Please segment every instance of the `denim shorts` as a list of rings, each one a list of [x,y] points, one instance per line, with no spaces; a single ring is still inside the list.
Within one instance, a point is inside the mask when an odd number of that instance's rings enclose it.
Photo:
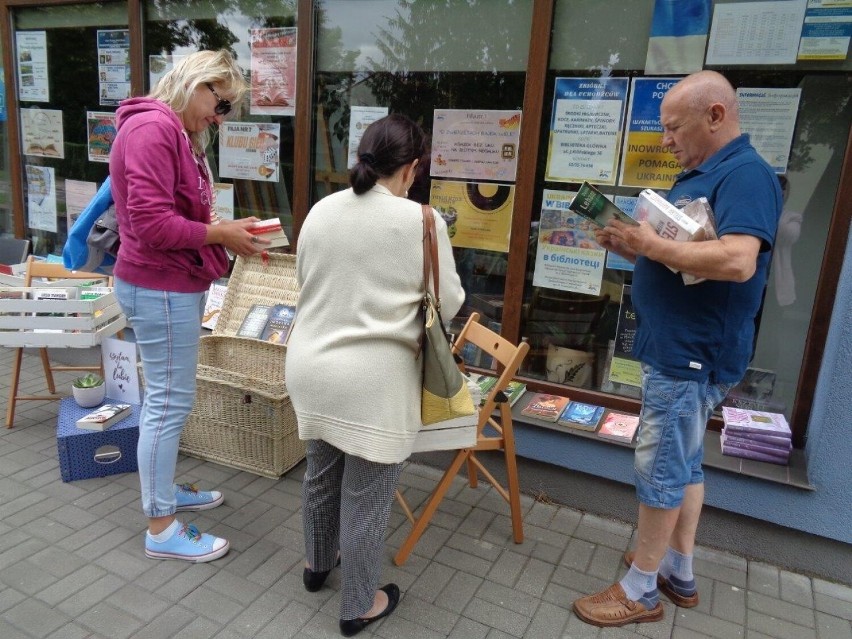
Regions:
[[[714,410],[723,400],[733,384],[718,384],[671,377],[643,364],[642,369],[643,399],[634,465],[637,496],[641,503],[654,508],[672,509],[681,506],[686,485],[703,483],[702,459],[704,434],[706,425]]]

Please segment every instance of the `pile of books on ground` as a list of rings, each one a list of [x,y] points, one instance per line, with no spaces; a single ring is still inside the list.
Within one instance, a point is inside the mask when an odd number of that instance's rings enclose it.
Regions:
[[[521,411],[522,415],[567,428],[595,433],[599,437],[627,444],[632,444],[639,425],[639,416],[612,411],[607,411],[604,407],[571,400],[565,397],[542,393],[534,393]]]
[[[726,455],[784,465],[788,463],[792,448],[790,428],[783,414],[723,406],[722,410],[724,425],[721,437],[722,454]]]

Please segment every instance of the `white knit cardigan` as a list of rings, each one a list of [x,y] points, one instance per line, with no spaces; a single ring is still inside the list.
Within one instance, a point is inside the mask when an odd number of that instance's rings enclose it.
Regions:
[[[297,253],[297,277],[301,288],[296,318],[288,344],[285,368],[286,382],[298,420],[300,439],[321,439],[347,453],[380,463],[399,463],[409,457],[420,422],[421,367],[414,355],[423,324],[419,310],[423,293],[422,216],[420,204],[394,195],[378,184],[372,190],[359,196],[350,189],[325,197],[312,208],[300,232]],[[445,223],[434,210],[438,240],[442,313],[445,323],[457,313],[464,299]]]

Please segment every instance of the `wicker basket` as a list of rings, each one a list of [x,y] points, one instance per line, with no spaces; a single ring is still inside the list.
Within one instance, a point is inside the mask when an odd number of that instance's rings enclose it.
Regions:
[[[200,344],[196,400],[181,436],[180,451],[185,454],[268,477],[278,478],[304,458],[306,446],[299,440],[295,415],[285,385],[284,374],[285,346],[236,336],[243,318],[254,303],[297,303],[298,291],[295,275],[295,256],[271,252],[267,257],[238,258],[228,285],[219,319],[213,334],[202,338]]]

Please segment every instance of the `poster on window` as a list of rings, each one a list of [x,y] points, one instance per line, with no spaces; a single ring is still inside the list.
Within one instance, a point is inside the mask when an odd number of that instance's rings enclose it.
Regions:
[[[109,112],[87,112],[87,133],[88,157],[89,161],[108,163],[111,147],[116,135],[116,117],[115,113]]]
[[[615,270],[630,271],[634,271],[634,263],[619,255],[608,250],[606,260],[606,268]],[[635,209],[638,198],[636,197],[620,196],[616,195],[613,199],[614,203],[623,211],[635,219]]]
[[[130,97],[130,41],[129,30],[121,29],[117,30],[97,30],[98,69],[100,106],[117,106],[120,101]]]
[[[846,60],[852,34],[852,3],[848,0],[808,0],[798,53],[798,60]]]
[[[660,106],[665,95],[680,78],[633,78],[627,118],[626,135],[622,150],[622,158],[619,185],[626,186],[669,189],[681,168],[675,158],[662,144],[662,126],[660,122]]]
[[[294,116],[295,112],[296,88],[296,51],[297,29],[293,27],[282,27],[278,28],[268,28],[250,29],[251,71],[250,114],[258,114]]]
[[[3,67],[0,64],[0,122],[6,122],[7,118],[6,98],[5,87],[5,81],[1,79],[6,77],[5,76]]]
[[[546,181],[585,182],[613,185],[615,181],[622,122],[627,98],[628,78],[556,78],[547,160]]]
[[[149,86],[152,91],[160,80],[166,73],[174,68],[174,66],[187,57],[187,55],[149,55]]]
[[[46,31],[17,31],[16,36],[16,53],[18,72],[18,101],[45,102],[50,102],[48,75],[48,69]]]
[[[522,113],[518,110],[471,110],[435,109],[433,119],[433,133],[430,172],[431,176],[474,180],[515,181],[517,169],[517,153]]]
[[[55,176],[54,169],[50,167],[26,165],[28,226],[32,229],[53,232],[57,232],[57,218]]]
[[[349,137],[347,167],[350,168],[356,164],[358,147],[365,130],[372,123],[388,114],[388,107],[362,106],[352,106],[350,111]]]
[[[514,185],[440,180],[433,180],[431,184],[430,203],[441,215],[447,224],[452,247],[483,249],[508,253],[514,198]]]
[[[806,0],[772,0],[766,1],[731,3],[715,3],[705,62],[706,65],[760,65],[795,64],[806,10]]]
[[[637,387],[641,387],[641,363],[633,357],[632,352],[637,328],[636,317],[632,302],[630,285],[624,285],[617,323],[614,352],[610,364],[609,381]]]
[[[736,92],[739,110],[740,127],[743,133],[749,133],[751,143],[776,173],[786,173],[792,145],[792,141],[801,94],[801,88],[738,88]]]
[[[232,183],[213,182],[213,211],[220,219],[234,220],[234,189]]]
[[[21,122],[21,130],[22,144],[25,155],[55,158],[64,158],[63,128],[62,111],[45,109],[36,108],[20,108]]]
[[[280,125],[276,123],[263,123],[231,122],[225,121],[219,128],[220,177],[275,182],[279,182],[279,163]]]
[[[596,295],[600,293],[606,253],[595,240],[593,224],[568,208],[576,193],[571,191],[544,190],[543,194],[533,279],[533,286]]]

